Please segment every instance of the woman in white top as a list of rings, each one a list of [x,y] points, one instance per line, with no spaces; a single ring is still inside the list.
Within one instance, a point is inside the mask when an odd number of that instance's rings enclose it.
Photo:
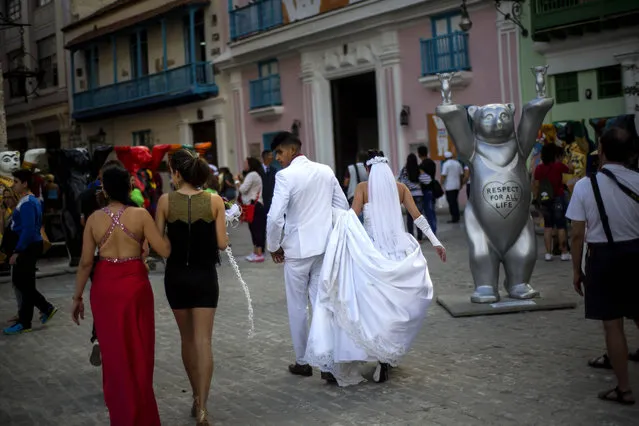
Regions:
[[[266,211],[264,207],[262,195],[263,191],[263,185],[264,169],[260,161],[252,157],[245,159],[244,168],[244,177],[237,175],[236,182],[243,207],[251,205],[255,206],[253,219],[249,224],[254,250],[246,259],[251,262],[264,262],[264,251],[266,236]]]

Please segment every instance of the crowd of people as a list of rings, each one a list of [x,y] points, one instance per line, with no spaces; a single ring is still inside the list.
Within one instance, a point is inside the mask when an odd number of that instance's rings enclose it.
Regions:
[[[288,367],[291,374],[312,377],[314,367],[320,368],[322,380],[344,386],[360,383],[363,379],[357,367],[362,362],[377,362],[373,380],[384,383],[409,349],[420,329],[433,296],[433,287],[419,239],[427,238],[442,261],[446,261],[446,250],[436,236],[435,201],[445,193],[451,209],[451,223],[459,221],[459,209],[452,202],[470,178],[467,169],[448,154],[438,181],[435,166],[425,146],[409,156],[398,177],[394,175],[383,152],[373,150],[357,158],[341,184],[330,167],[312,161],[302,154],[302,142],[293,133],[283,132],[274,137],[271,148],[258,159],[247,157],[241,174],[233,176],[226,167],[219,170],[188,149],[178,150],[168,158],[173,190],[159,198],[153,215],[136,201],[132,176],[117,159],[106,162],[83,207],[83,246],[71,311],[76,324],[85,317],[84,291],[89,279],[94,345],[90,361],[102,366],[104,397],[113,426],[161,424],[153,388],[155,352],[154,299],[145,262],[151,249],[166,260],[164,290],[179,330],[182,359],[193,397],[190,413],[198,426],[209,425],[207,407],[213,372],[212,331],[220,294],[216,267],[221,263],[219,252],[229,245],[226,223],[227,202],[236,200],[250,229],[253,251],[246,259],[250,262],[264,262],[267,251],[275,263],[284,263],[284,281],[295,362]],[[599,141],[600,172],[577,183],[568,205],[560,177],[571,170],[561,162],[561,153],[551,145],[543,148],[541,165],[534,172],[533,196],[545,215],[546,260],[551,250],[552,228],[557,228],[563,260],[573,260],[574,289],[585,298],[586,318],[603,321],[608,353],[589,362],[592,367],[613,369],[619,385],[598,395],[603,399],[631,405],[635,402],[628,379],[628,359],[639,360],[639,352],[629,352],[623,329],[624,316],[639,324],[639,289],[627,280],[639,258],[639,178],[636,139],[625,130],[612,127]],[[36,288],[36,263],[45,246],[42,230],[43,204],[32,192],[33,172],[15,171],[13,188],[5,192],[3,203],[12,214],[2,216],[3,245],[8,244],[19,313],[14,324],[3,331],[8,335],[29,332],[35,307],[40,310],[40,321],[45,325],[58,311]],[[572,222],[570,255],[567,245],[566,217]],[[404,226],[402,208],[410,218]],[[411,234],[418,227],[417,239]],[[312,319],[307,305],[312,304]]]

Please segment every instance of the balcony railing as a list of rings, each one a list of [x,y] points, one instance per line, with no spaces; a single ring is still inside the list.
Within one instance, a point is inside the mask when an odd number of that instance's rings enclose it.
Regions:
[[[249,82],[250,100],[250,108],[255,109],[273,106],[278,106],[282,104],[280,86],[280,75],[272,75],[256,79]]]
[[[233,41],[279,26],[283,24],[282,0],[258,0],[246,6],[240,7],[229,12],[231,39]]]
[[[634,11],[639,11],[639,2],[628,0],[534,0],[532,7],[532,26],[533,32],[568,26],[601,20],[607,17],[612,17]]]
[[[428,39],[420,39],[422,71],[422,76],[426,76],[441,73],[466,70],[470,70],[470,65],[468,45],[468,33],[460,32],[453,33]]]
[[[211,63],[207,62],[196,63],[194,67],[190,64],[123,82],[95,88],[74,94],[74,113],[114,106],[147,99],[152,103],[154,97],[165,95],[194,94],[199,91],[204,92],[215,87]]]

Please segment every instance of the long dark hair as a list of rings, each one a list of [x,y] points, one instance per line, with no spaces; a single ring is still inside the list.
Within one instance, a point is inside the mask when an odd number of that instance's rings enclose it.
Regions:
[[[103,189],[110,201],[115,201],[128,205],[131,188],[129,172],[123,167],[115,165],[102,171],[102,183]]]
[[[265,176],[264,169],[261,162],[257,159],[253,157],[247,157],[248,171],[246,172],[256,172],[262,179]]]
[[[414,153],[410,153],[407,158],[405,168],[408,180],[415,183],[419,182],[419,177],[420,173],[418,164],[417,157]]]
[[[197,153],[193,153],[185,149],[180,149],[171,156],[169,163],[171,170],[179,173],[184,181],[196,188],[200,187],[206,183],[211,172],[207,162],[203,158],[199,157]]]

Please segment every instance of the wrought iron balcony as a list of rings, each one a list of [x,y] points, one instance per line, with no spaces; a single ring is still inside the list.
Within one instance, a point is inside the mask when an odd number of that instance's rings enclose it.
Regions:
[[[445,35],[439,36],[429,39],[420,39],[422,72],[422,77],[443,73],[457,71],[467,71],[471,69],[469,57],[468,40],[469,34],[459,31]]]
[[[282,105],[280,86],[280,75],[270,75],[249,82],[250,102],[250,109],[256,109]]]
[[[283,12],[281,0],[257,0],[248,5],[229,11],[231,39],[233,41],[268,30],[283,24]]]
[[[639,2],[628,0],[534,0],[531,6],[532,10],[531,19],[533,37],[534,41],[548,41],[553,38],[564,38],[568,35],[580,35],[588,31],[597,32],[603,29],[615,29],[621,26],[635,25],[639,16]]]
[[[74,94],[73,117],[79,120],[125,112],[133,109],[160,107],[168,103],[178,103],[189,102],[198,98],[210,96],[217,94],[217,87],[214,81],[213,70],[210,62],[200,62],[169,69],[165,71],[118,83],[99,87]]]

